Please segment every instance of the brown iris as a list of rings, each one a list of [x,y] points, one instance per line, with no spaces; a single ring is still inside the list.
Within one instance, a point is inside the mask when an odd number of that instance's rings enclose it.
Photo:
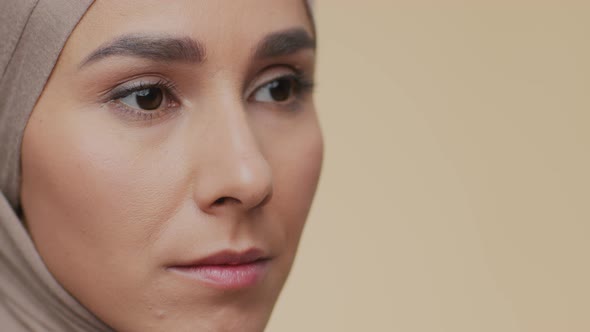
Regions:
[[[293,93],[294,93],[294,89],[295,85],[292,79],[288,78],[281,78],[283,79],[278,79],[272,82],[268,85],[270,96],[276,101],[280,102],[288,100]]]
[[[161,88],[153,87],[152,88],[148,88],[135,92],[135,96],[136,102],[139,107],[144,110],[153,110],[158,109],[161,105],[164,98],[164,94]]]

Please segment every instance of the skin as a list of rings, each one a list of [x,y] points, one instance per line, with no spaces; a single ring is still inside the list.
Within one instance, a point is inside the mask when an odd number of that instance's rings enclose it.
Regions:
[[[22,184],[21,199],[28,228],[40,254],[52,274],[78,301],[116,331],[262,331],[289,273],[320,174],[323,145],[311,91],[304,91],[282,102],[265,99],[265,83],[300,70],[309,81],[314,79],[315,50],[307,48],[286,56],[258,59],[251,52],[268,34],[295,28],[304,30],[313,37],[312,24],[301,0],[223,0],[129,1],[99,0],[93,5],[71,35],[25,129],[22,150]],[[261,248],[271,259],[263,279],[254,286],[235,290],[223,290],[169,271],[168,266],[201,258],[226,248],[240,251],[253,247]],[[206,50],[205,61],[198,63],[187,61],[156,61],[124,55],[106,57],[80,67],[89,54],[123,34],[139,34],[189,37],[198,40]],[[105,100],[105,94],[124,84],[160,81],[172,81],[179,96],[163,106],[169,110],[138,116],[120,100]]]

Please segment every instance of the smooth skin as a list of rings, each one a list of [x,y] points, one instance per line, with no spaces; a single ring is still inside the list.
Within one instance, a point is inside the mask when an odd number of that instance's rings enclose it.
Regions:
[[[263,331],[290,270],[321,171],[323,142],[314,107],[310,84],[314,78],[315,50],[309,46],[278,56],[256,57],[256,49],[268,35],[288,31],[302,31],[315,39],[312,23],[301,0],[217,0],[133,1],[97,0],[82,19],[70,37],[26,127],[22,148],[22,203],[27,225],[38,251],[52,274],[80,303],[117,331]],[[224,249],[241,251],[253,247],[261,248],[270,257],[268,273],[255,286],[233,290],[223,290],[169,271],[168,266],[196,259]],[[196,40],[204,50],[203,59],[156,59],[128,54],[112,54],[84,64],[90,54],[125,35]]]

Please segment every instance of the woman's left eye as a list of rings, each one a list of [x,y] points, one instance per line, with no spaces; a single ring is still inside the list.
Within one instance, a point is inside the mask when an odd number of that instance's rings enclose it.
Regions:
[[[259,102],[268,102],[283,103],[288,102],[297,94],[299,87],[298,83],[296,79],[292,77],[283,77],[274,80],[264,85],[254,92],[253,100]]]

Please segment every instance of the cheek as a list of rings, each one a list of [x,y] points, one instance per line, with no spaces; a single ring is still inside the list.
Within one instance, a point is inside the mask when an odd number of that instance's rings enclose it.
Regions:
[[[317,122],[313,121],[306,126],[301,126],[302,130],[297,133],[286,135],[284,140],[278,139],[271,140],[275,143],[270,148],[271,161],[275,184],[272,203],[274,216],[271,220],[281,220],[284,226],[283,235],[290,251],[294,255],[315,194],[321,170],[323,157],[323,140]]]
[[[83,121],[74,116],[59,122],[45,114],[59,114],[48,110],[40,110],[39,114],[33,114],[26,131],[23,143],[22,168],[23,179],[22,200],[29,227],[36,244],[46,260],[67,269],[68,265],[93,259],[125,265],[126,261],[147,255],[135,256],[162,227],[162,220],[168,220],[183,200],[187,182],[182,171],[169,171],[165,166],[179,164],[157,162],[163,157],[161,149],[144,149],[135,141],[117,132],[105,121]],[[91,268],[87,263],[78,266]],[[59,258],[65,255],[69,259],[65,260]]]

